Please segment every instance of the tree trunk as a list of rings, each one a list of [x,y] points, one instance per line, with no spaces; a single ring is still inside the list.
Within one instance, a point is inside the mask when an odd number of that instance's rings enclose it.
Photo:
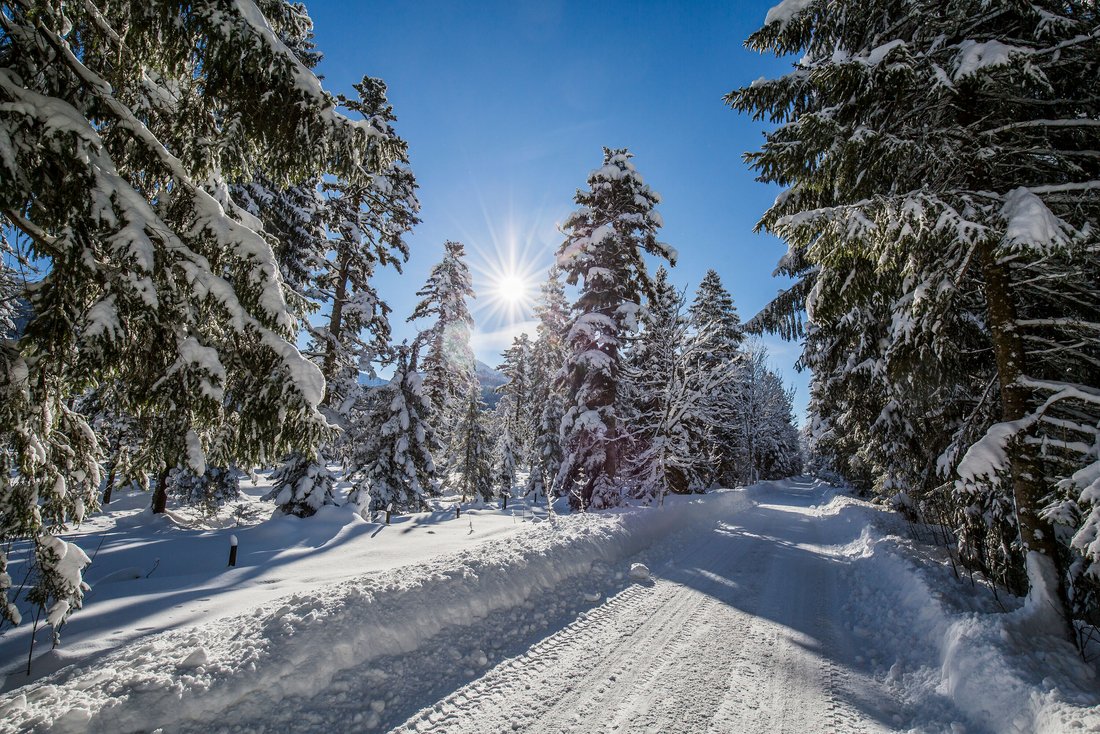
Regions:
[[[1066,616],[1067,593],[1056,540],[1052,527],[1040,514],[1047,491],[1037,471],[1031,450],[1021,438],[1009,455],[1013,497],[1017,524],[1026,558],[1029,601],[1050,608],[1032,611],[1052,613],[1060,619],[1064,634],[1072,639]],[[1022,338],[1016,326],[1016,307],[1011,291],[1010,276],[1006,265],[997,261],[992,244],[979,246],[979,256],[985,283],[988,316],[1001,396],[1002,420],[1006,422],[1022,420],[1031,410],[1029,390],[1018,382],[1026,373],[1026,354]]]
[[[336,358],[334,342],[339,342],[343,332],[342,314],[344,306],[347,300],[347,287],[351,258],[345,254],[340,259],[337,279],[334,290],[334,295],[328,330],[328,341],[323,362],[323,370],[326,380],[330,380],[335,373],[335,362]]]
[[[170,468],[166,462],[157,477],[152,500],[152,512],[155,514],[163,514],[166,510],[167,497],[166,484]]]
[[[116,472],[117,462],[112,462],[107,475],[105,486],[103,491],[102,500],[102,505],[109,505],[111,501]]]

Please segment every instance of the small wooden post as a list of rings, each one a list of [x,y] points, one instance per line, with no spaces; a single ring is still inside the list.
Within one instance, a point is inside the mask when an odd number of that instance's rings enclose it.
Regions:
[[[386,513],[385,518],[386,525],[389,525],[391,520],[391,514],[393,506],[391,502],[386,508],[385,513]]]
[[[508,496],[506,493],[503,497],[502,510],[506,510],[507,508]]]
[[[238,540],[236,535],[230,535],[230,549],[228,567],[236,567],[238,545]]]
[[[456,511],[456,519],[459,519],[461,516],[461,505],[456,503],[455,509]]]

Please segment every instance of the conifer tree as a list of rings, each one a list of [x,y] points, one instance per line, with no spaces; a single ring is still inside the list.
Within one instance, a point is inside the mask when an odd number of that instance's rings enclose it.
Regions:
[[[661,265],[654,275],[653,292],[641,314],[641,331],[631,344],[624,374],[620,413],[630,434],[630,462],[635,464],[632,474],[641,475],[641,491],[648,495],[656,483],[652,480],[656,473],[663,473],[665,469],[657,470],[648,465],[654,458],[654,444],[667,438],[662,435],[664,414],[667,407],[668,390],[684,345],[681,341],[685,320],[682,315],[682,297],[668,281],[668,271]],[[662,482],[673,492],[687,492],[687,478],[670,466],[668,478],[662,477]]]
[[[495,451],[496,459],[495,463],[496,467],[495,472],[496,496],[505,499],[510,498],[516,484],[516,465],[517,467],[515,444],[510,427],[505,422],[497,439]]]
[[[433,267],[425,284],[416,294],[421,298],[408,321],[431,318],[435,321],[418,335],[418,343],[425,352],[423,367],[425,394],[431,405],[433,425],[438,427],[444,455],[448,456],[453,431],[448,430],[462,411],[463,396],[476,384],[474,355],[469,343],[473,321],[466,298],[475,298],[463,244],[447,240],[443,259]]]
[[[396,511],[413,512],[429,509],[428,498],[438,493],[432,449],[434,441],[433,429],[426,419],[431,409],[420,374],[416,371],[417,349],[415,343],[411,348],[403,345],[396,349],[394,374],[390,382],[372,391],[367,398],[366,415],[361,421],[356,421],[356,433],[352,436],[349,472],[354,484],[347,501],[364,512],[391,508]]]
[[[316,307],[329,309],[322,323],[308,328],[311,338],[308,354],[320,367],[327,383],[322,408],[329,419],[345,430],[334,445],[326,445],[318,456],[291,455],[273,478],[272,495],[284,512],[306,516],[323,504],[335,504],[334,477],[327,467],[327,458],[347,453],[345,442],[354,405],[360,397],[359,375],[362,370],[374,377],[374,363],[387,352],[390,338],[389,307],[379,296],[372,282],[377,267],[391,265],[399,272],[409,253],[404,237],[419,221],[415,179],[408,168],[407,145],[390,126],[396,118],[385,96],[386,86],[381,80],[368,77],[354,85],[359,99],[340,98],[345,108],[362,115],[381,140],[387,141],[370,165],[379,172],[364,182],[342,177],[324,184],[325,198],[321,216],[331,235],[315,253],[307,295],[314,300]]]
[[[4,2],[0,8],[4,68],[0,70],[0,134],[5,152],[0,158],[0,212],[47,272],[26,292],[34,316],[16,343],[0,352],[0,498],[3,538],[35,537],[39,560],[61,554],[51,534],[96,506],[99,446],[85,419],[70,407],[70,400],[101,380],[119,384],[119,409],[139,420],[157,418],[142,450],[164,479],[168,468],[181,463],[202,474],[207,460],[252,464],[294,449],[311,449],[328,431],[319,409],[324,379],[294,346],[294,313],[287,307],[277,260],[259,222],[232,201],[227,182],[257,170],[286,183],[305,182],[326,172],[363,180],[373,172],[359,164],[384,143],[370,127],[341,115],[309,69],[278,39],[285,27],[309,23],[302,7],[277,0],[261,0],[251,12],[243,5],[135,3],[100,8],[87,3]],[[69,589],[70,597],[34,592],[56,611],[80,606],[80,584],[53,580],[49,563],[42,567],[42,589]]]
[[[503,360],[496,370],[506,377],[507,381],[496,389],[502,396],[501,402],[507,409],[496,411],[508,432],[514,453],[513,457],[517,462],[526,463],[526,458],[529,454],[534,432],[534,425],[537,418],[535,398],[533,388],[534,371],[532,345],[527,334],[523,333],[513,339],[513,344],[502,353]]]
[[[690,378],[698,382],[697,390],[702,390],[702,384],[712,384],[713,388],[705,391],[706,417],[690,430],[697,434],[709,433],[706,450],[713,462],[713,470],[708,483],[715,481],[727,485],[735,484],[744,465],[739,459],[734,448],[747,440],[742,432],[744,423],[730,408],[739,387],[735,367],[741,357],[740,351],[744,338],[744,330],[731,296],[722,284],[717,272],[711,268],[704,276],[697,290],[690,309],[691,351],[694,356],[689,367]],[[727,380],[716,380],[715,375],[727,375]]]
[[[526,492],[536,496],[554,496],[554,482],[561,464],[562,454],[560,435],[561,421],[565,413],[564,404],[562,370],[567,355],[566,332],[568,321],[568,307],[559,270],[555,265],[551,270],[546,281],[541,287],[540,300],[535,310],[538,320],[537,337],[532,349],[532,391],[536,414],[533,428],[531,466]]]
[[[576,508],[603,508],[620,502],[620,455],[624,435],[618,413],[624,341],[637,328],[641,299],[653,290],[642,255],[647,253],[675,263],[675,252],[667,245],[658,241],[656,233],[662,222],[655,209],[660,197],[646,185],[631,162],[632,155],[626,149],[604,149],[604,165],[588,176],[588,191],[578,191],[575,197],[578,208],[562,225],[566,238],[557,252],[557,262],[570,284],[580,284],[580,294],[574,304],[567,337],[569,350],[564,369],[567,388],[567,411],[562,421],[563,457],[557,480]]]
[[[1080,508],[1095,507],[1097,464],[1095,430],[1100,414],[1095,327],[1100,311],[1094,285],[1100,272],[1096,243],[1100,227],[1100,168],[1091,153],[1100,145],[1098,78],[1100,49],[1096,3],[918,2],[900,6],[787,1],[774,8],[748,44],[757,50],[802,56],[794,73],[735,91],[726,99],[735,107],[779,125],[748,159],[764,180],[789,185],[758,225],[787,239],[790,249],[779,270],[800,280],[764,314],[760,325],[798,334],[796,311],[804,308],[813,328],[804,358],[821,366],[814,408],[831,410],[825,417],[860,424],[879,458],[909,435],[916,443],[936,444],[938,434],[953,437],[937,463],[918,453],[915,465],[872,468],[875,484],[934,495],[929,485],[955,475],[955,496],[947,498],[958,511],[976,496],[1010,495],[1019,559],[1005,558],[1026,577],[1036,629],[1067,628],[1057,620],[1066,603],[1089,598],[1085,568],[1098,569],[1096,521]],[[941,407],[927,416],[906,406],[906,393]],[[852,344],[865,346],[861,355],[839,356]],[[833,401],[834,381],[849,388]],[[850,333],[871,327],[870,339]]]
[[[726,405],[739,422],[738,443],[730,448],[742,470],[738,479],[746,483],[753,483],[761,480],[787,477],[798,472],[801,466],[798,434],[793,424],[792,395],[785,389],[779,377],[769,368],[767,348],[755,340],[747,348],[741,359],[734,364],[734,380],[737,388]]]
[[[489,500],[493,495],[494,480],[491,467],[492,449],[485,418],[484,407],[479,386],[471,386],[467,392],[464,413],[456,431],[453,445],[454,467],[463,502],[474,500],[479,502]]]
[[[629,459],[638,497],[660,503],[668,492],[681,493],[704,489],[713,475],[713,452],[711,445],[716,427],[725,416],[715,413],[710,397],[732,381],[736,363],[716,364],[703,373],[697,369],[703,357],[698,351],[706,348],[708,340],[695,338],[689,332],[689,321],[683,313],[684,299],[667,280],[667,272],[659,267],[654,283],[654,292],[643,314],[643,332],[634,342],[629,373],[635,408],[632,417],[632,429],[635,440],[634,453]]]

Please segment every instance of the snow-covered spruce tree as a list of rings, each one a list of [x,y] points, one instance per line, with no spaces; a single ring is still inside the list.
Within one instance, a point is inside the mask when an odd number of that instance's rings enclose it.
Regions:
[[[697,435],[709,430],[710,436],[706,451],[713,459],[713,471],[708,481],[731,485],[741,478],[739,474],[743,467],[734,448],[744,441],[740,432],[741,420],[731,411],[730,404],[737,389],[736,372],[730,371],[740,358],[740,351],[744,338],[744,330],[730,293],[725,289],[717,272],[712,269],[705,274],[698,287],[690,309],[690,350],[693,356],[688,369],[690,378],[700,383],[695,389],[705,394],[704,400],[707,409],[698,426],[692,429]],[[715,375],[725,375],[725,381],[715,379]],[[713,386],[711,390],[702,390],[704,384]]]
[[[568,307],[559,270],[555,265],[551,270],[546,281],[541,287],[540,299],[535,310],[538,321],[536,340],[532,346],[531,393],[533,397],[536,418],[533,427],[530,471],[526,492],[534,495],[536,500],[541,496],[554,496],[554,481],[560,467],[562,455],[560,435],[561,422],[564,412],[563,382],[560,378],[567,354],[566,332],[568,323]]]
[[[336,494],[336,477],[328,467],[326,461],[320,453],[293,452],[284,459],[271,475],[271,489],[262,499],[274,501],[281,513],[301,517],[309,517],[315,514],[322,506],[339,504]]]
[[[491,464],[492,458],[492,445],[488,431],[480,387],[471,385],[467,392],[464,411],[456,430],[453,445],[454,464],[453,468],[457,476],[458,489],[461,493],[462,502],[473,500],[478,502],[487,501],[492,498],[494,481]]]
[[[714,413],[712,397],[732,381],[737,363],[716,364],[703,373],[697,369],[702,356],[697,352],[706,348],[707,340],[694,338],[684,311],[684,297],[668,283],[665,268],[659,268],[654,283],[654,293],[643,312],[643,329],[631,352],[628,372],[635,408],[631,427],[635,446],[629,461],[631,474],[639,497],[661,503],[665,495],[704,489],[713,476],[714,452],[710,447],[716,427],[724,416]]]
[[[416,294],[421,298],[408,320],[434,319],[433,323],[418,335],[417,342],[425,352],[422,368],[426,395],[432,407],[432,424],[437,427],[444,456],[450,461],[451,426],[455,425],[458,414],[465,410],[464,400],[470,388],[476,385],[475,363],[470,341],[473,319],[466,300],[475,296],[463,244],[447,240],[443,259],[433,267],[425,284]]]
[[[496,368],[508,381],[495,389],[502,397],[495,413],[503,423],[502,428],[507,430],[513,452],[514,463],[526,464],[531,448],[538,408],[533,393],[534,370],[532,344],[527,334],[523,333],[514,338],[512,345],[502,353],[502,363]],[[506,404],[507,410],[498,409],[500,404]]]
[[[667,269],[660,265],[654,276],[653,291],[640,315],[640,333],[633,341],[627,354],[620,393],[621,410],[620,414],[629,436],[631,475],[641,479],[637,490],[646,497],[667,491],[682,493],[689,491],[689,478],[680,472],[678,467],[660,462],[658,446],[667,437],[662,434],[669,388],[682,352],[685,321],[682,312],[683,298],[669,282]]]
[[[396,118],[385,96],[386,86],[381,80],[366,77],[355,86],[358,100],[340,98],[343,107],[364,117],[383,144],[371,150],[371,158],[364,164],[373,174],[359,181],[342,176],[323,184],[325,195],[322,219],[331,235],[318,252],[308,291],[303,291],[321,310],[328,309],[321,323],[309,326],[310,342],[306,353],[320,366],[327,383],[322,409],[329,420],[345,430],[333,444],[325,445],[318,456],[291,455],[275,478],[271,496],[284,499],[279,506],[285,512],[306,516],[323,504],[335,504],[334,478],[327,468],[328,458],[347,457],[346,437],[355,432],[348,427],[352,417],[365,415],[353,409],[360,396],[359,374],[364,371],[374,377],[374,363],[387,352],[390,339],[389,306],[379,297],[372,280],[378,267],[392,266],[399,271],[409,252],[404,237],[419,221],[415,179],[408,167],[407,145],[390,126]]]
[[[588,191],[578,190],[574,198],[579,207],[562,226],[566,238],[557,252],[557,262],[570,285],[580,284],[580,293],[572,309],[567,338],[569,351],[563,369],[567,393],[567,409],[561,424],[563,459],[556,481],[574,508],[605,508],[620,502],[622,430],[618,413],[624,340],[637,328],[641,299],[653,290],[642,254],[648,253],[675,263],[676,251],[656,238],[662,220],[655,209],[660,197],[644,182],[631,162],[632,155],[625,149],[604,149],[604,164],[588,176]]]
[[[956,422],[955,440],[940,467],[956,470],[958,495],[1010,492],[1036,629],[1065,629],[1058,620],[1067,600],[1083,615],[1081,591],[1100,574],[1097,538],[1097,427],[1100,417],[1097,340],[1100,215],[1100,164],[1093,153],[1100,144],[1100,18],[1095,2],[1019,3],[961,0],[888,6],[843,2],[788,0],[770,11],[765,27],[748,39],[756,50],[802,55],[794,73],[735,91],[727,99],[734,107],[781,124],[748,159],[764,180],[790,185],[759,225],[787,239],[791,251],[780,268],[802,280],[784,302],[786,309],[805,307],[812,324],[829,332],[870,299],[852,278],[869,283],[880,273],[894,289],[876,323],[891,319],[882,353],[871,367],[881,382],[927,384],[960,349],[952,340],[959,312],[971,311],[992,359],[992,388],[967,391],[961,402],[975,408]],[[886,406],[899,413],[889,390],[878,390]]]
[[[515,439],[508,424],[504,423],[497,438],[494,450],[494,482],[496,486],[495,495],[500,498],[511,498],[516,484],[516,471],[517,467]]]
[[[432,449],[434,441],[433,430],[426,418],[431,409],[421,376],[417,371],[417,346],[404,346],[396,347],[394,375],[389,383],[369,392],[365,419],[356,422],[355,434],[351,436],[348,474],[355,484],[347,500],[364,512],[390,508],[401,513],[428,510],[427,498],[438,493]]]
[[[337,98],[342,107],[361,116],[377,134],[378,141],[361,164],[368,175],[351,179],[343,175],[322,183],[319,179],[279,186],[261,171],[253,181],[233,188],[234,196],[263,223],[265,236],[274,242],[275,252],[288,294],[288,302],[311,337],[307,355],[321,367],[327,384],[322,409],[328,420],[345,429],[359,394],[358,376],[362,368],[373,374],[373,362],[389,343],[388,307],[378,296],[370,281],[377,265],[391,263],[398,269],[409,253],[402,236],[418,222],[414,179],[407,167],[407,145],[389,126],[396,119],[385,95],[386,87],[383,81],[365,76],[355,87],[359,99]],[[273,487],[265,499],[277,499],[282,513],[309,516],[324,504],[336,504],[335,478],[328,468],[329,459],[340,453],[340,438],[348,436],[346,431],[315,455],[291,454],[273,475]],[[279,38],[307,68],[313,69],[322,57],[315,49],[311,23],[291,23],[280,30]],[[308,315],[329,309],[319,324],[311,324]]]
[[[286,181],[305,181],[325,171],[358,178],[377,132],[338,113],[314,75],[278,40],[279,28],[305,19],[303,8],[276,0],[262,0],[254,5],[135,3],[101,8],[89,3],[3,2],[0,6],[0,148],[0,212],[48,272],[27,291],[34,317],[17,342],[4,348],[0,368],[0,497],[3,539],[30,537],[42,548],[52,543],[51,535],[96,505],[99,447],[85,420],[71,409],[69,400],[100,379],[118,381],[120,410],[137,418],[156,417],[156,431],[146,437],[144,452],[161,473],[182,462],[199,472],[206,460],[249,464],[318,442],[327,426],[317,407],[324,389],[321,374],[298,353],[276,259],[256,220],[229,199],[226,181],[256,169]],[[80,605],[75,590],[67,609]]]

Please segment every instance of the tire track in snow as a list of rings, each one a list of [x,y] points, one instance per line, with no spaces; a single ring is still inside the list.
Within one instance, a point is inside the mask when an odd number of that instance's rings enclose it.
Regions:
[[[711,533],[701,533],[685,548],[673,550],[652,588],[633,587],[615,596],[574,623],[417,714],[395,730],[436,733],[522,731],[546,732],[745,731],[866,733],[890,730],[872,711],[865,713],[852,705],[854,686],[869,686],[876,695],[888,695],[863,675],[855,682],[846,667],[830,658],[849,656],[834,634],[829,616],[836,606],[830,589],[843,577],[826,555],[813,552],[813,522],[807,522],[800,542],[766,536],[767,524],[782,507],[764,507],[737,517],[743,526],[716,525]]]
[[[671,623],[681,621],[686,610],[698,604],[698,600],[682,593],[681,586],[658,579],[652,586],[633,585],[537,645],[526,654],[512,658],[440,702],[411,718],[401,729],[419,732],[467,731],[472,717],[478,721],[478,731],[522,730],[530,727],[538,731],[564,731],[580,726],[584,719],[592,715],[611,691],[628,688],[643,672],[622,658],[633,657],[632,649],[656,650],[659,655],[675,642]],[[695,556],[707,546],[706,534],[689,546],[688,552]],[[649,612],[654,606],[666,611],[660,615]],[[522,703],[512,704],[517,694],[522,697]],[[619,654],[606,655],[608,648],[617,650]]]

